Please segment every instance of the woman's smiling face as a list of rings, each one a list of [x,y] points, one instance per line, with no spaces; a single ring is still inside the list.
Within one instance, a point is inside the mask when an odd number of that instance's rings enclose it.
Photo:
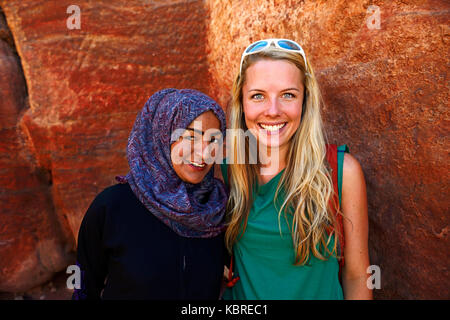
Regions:
[[[298,128],[300,124],[304,91],[304,86],[302,82],[302,73],[293,63],[283,60],[262,59],[251,65],[246,71],[246,80],[243,86],[242,92],[243,96],[243,105],[246,127],[252,131],[259,143],[270,148],[278,148],[287,150],[290,144],[290,140]]]
[[[220,130],[220,121],[212,111],[207,111],[196,118],[186,129],[177,141],[173,142],[171,146],[171,159],[173,168],[176,173],[183,181],[194,184],[200,183],[212,167],[218,152],[221,145],[222,134]]]

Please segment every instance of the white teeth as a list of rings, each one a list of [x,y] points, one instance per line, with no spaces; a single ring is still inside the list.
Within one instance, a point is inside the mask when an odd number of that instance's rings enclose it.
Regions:
[[[269,125],[261,124],[259,125],[264,129],[268,131],[272,131],[271,132],[279,130],[283,127],[284,127],[286,123],[282,123],[284,124],[273,125]]]
[[[200,164],[193,162],[189,162],[196,167],[203,167],[207,164]]]

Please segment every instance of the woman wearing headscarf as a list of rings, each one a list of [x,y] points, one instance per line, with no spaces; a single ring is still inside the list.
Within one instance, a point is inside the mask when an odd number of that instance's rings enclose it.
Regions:
[[[220,151],[220,144],[225,133],[225,116],[220,106],[208,96],[191,89],[165,89],[152,95],[138,115],[128,140],[127,155],[130,170],[126,176],[117,176],[118,184],[108,187],[98,194],[88,209],[81,224],[78,237],[77,261],[82,273],[81,288],[74,291],[73,299],[218,299],[222,281],[225,251],[223,232],[225,228],[223,218],[228,194],[222,181],[214,178],[212,168],[216,149]]]

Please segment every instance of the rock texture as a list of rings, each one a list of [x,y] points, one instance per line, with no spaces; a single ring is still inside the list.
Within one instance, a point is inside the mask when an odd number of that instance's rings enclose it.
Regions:
[[[125,174],[128,169],[125,153],[127,139],[137,113],[151,94],[165,87],[195,88],[213,96],[225,107],[228,103],[231,84],[239,66],[241,52],[250,42],[267,37],[284,37],[296,40],[303,45],[320,81],[325,102],[324,115],[329,141],[347,143],[364,168],[368,187],[371,263],[381,267],[381,290],[376,290],[375,297],[404,299],[449,298],[449,259],[448,128],[448,58],[450,5],[445,1],[362,1],[263,0],[221,1],[208,0],[104,1],[76,1],[81,13],[81,29],[68,29],[66,23],[71,14],[66,11],[73,1],[0,0],[6,21],[0,17],[0,197],[3,205],[0,214],[0,291],[21,292],[41,284],[73,262],[78,227],[88,206],[98,192],[114,182],[115,174]],[[368,9],[371,4],[379,7],[380,29],[369,19],[374,13]]]
[[[54,210],[51,197],[51,188],[47,171],[36,166],[35,155],[25,146],[29,143],[27,133],[18,125],[18,120],[27,108],[26,86],[18,57],[13,46],[13,41],[6,24],[3,16],[0,11],[0,160],[0,201],[2,205],[0,220],[0,291],[7,291],[24,290],[39,284],[51,278],[54,272],[64,268],[68,261],[64,259],[67,253],[67,240],[54,218]]]
[[[0,64],[5,71],[1,73],[0,91],[6,98],[1,101],[1,170],[0,183],[2,201],[8,205],[1,210],[0,237],[0,291],[23,291],[26,283],[30,288],[45,280],[39,276],[40,268],[46,267],[46,278],[74,262],[75,241],[83,215],[96,194],[107,186],[115,183],[114,176],[128,172],[125,150],[128,136],[137,114],[151,95],[157,90],[168,87],[188,87],[208,92],[209,77],[206,55],[206,39],[205,8],[202,1],[129,1],[125,2],[95,1],[76,1],[82,13],[80,29],[68,29],[66,22],[71,15],[65,12],[73,1],[9,1],[0,1],[22,62],[23,74],[16,61],[11,63],[4,42],[0,48]],[[72,255],[57,247],[51,230],[62,230],[62,238]],[[23,104],[24,86],[23,73],[26,80],[29,98],[29,107]],[[36,254],[38,247],[42,255]],[[24,136],[19,141],[17,135]],[[45,265],[52,262],[51,268]]]
[[[318,76],[325,102],[324,116],[330,142],[349,145],[350,150],[361,163],[367,180],[370,224],[370,247],[371,263],[381,267],[381,290],[375,290],[375,297],[406,299],[450,298],[449,281],[449,220],[448,209],[450,205],[448,187],[449,169],[448,154],[449,102],[448,64],[450,6],[447,1],[244,1],[221,2],[210,0],[209,62],[216,88],[215,95],[225,106],[228,102],[231,84],[239,68],[240,54],[248,44],[261,38],[276,37],[292,38],[302,44]],[[369,10],[369,5],[378,5],[380,14],[380,29],[374,28],[374,10]]]

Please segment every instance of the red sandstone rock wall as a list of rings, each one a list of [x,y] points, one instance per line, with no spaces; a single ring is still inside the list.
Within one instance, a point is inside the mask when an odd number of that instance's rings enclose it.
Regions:
[[[0,214],[0,291],[19,292],[41,283],[74,261],[75,240],[81,219],[94,196],[105,187],[114,183],[114,175],[128,172],[125,154],[126,141],[136,115],[152,92],[167,87],[191,87],[209,93],[225,106],[242,51],[249,42],[266,37],[288,37],[302,43],[321,83],[325,102],[324,117],[330,141],[348,144],[353,154],[360,160],[366,175],[369,201],[371,263],[381,266],[382,288],[374,293],[377,298],[449,298],[448,181],[448,85],[449,4],[445,1],[193,1],[186,0],[132,1],[76,1],[81,10],[81,30],[68,30],[66,9],[73,1],[40,1],[0,0],[8,25],[0,22],[0,197],[3,205]],[[368,29],[368,5],[377,5],[380,9],[380,29]]]
[[[231,85],[239,66],[241,52],[252,41],[269,37],[284,37],[296,40],[302,44],[318,76],[325,102],[324,116],[330,142],[346,143],[363,167],[367,179],[370,223],[370,247],[371,263],[381,267],[381,290],[375,290],[375,298],[450,298],[449,283],[449,184],[448,130],[449,126],[449,85],[447,75],[449,65],[450,5],[447,1],[233,1],[231,5],[227,2],[209,0],[210,18],[208,38],[210,48],[209,63],[215,84],[215,94],[224,106],[228,102]],[[369,5],[378,5],[380,12],[380,29],[376,29],[374,12],[367,10]]]
[[[27,132],[22,129],[18,121],[27,107],[26,92],[26,87],[19,60],[13,46],[13,41],[2,15],[0,15],[0,162],[0,201],[1,205],[0,222],[0,291],[8,291],[23,290],[48,280],[53,274],[66,266],[68,262],[63,257],[69,251],[66,244],[68,243],[54,219],[54,211],[51,195],[51,191],[47,183],[48,176],[46,170],[36,166],[35,154],[28,148],[24,147],[28,142]]]
[[[88,206],[98,192],[114,182],[115,174],[125,174],[128,169],[125,151],[128,136],[138,111],[155,91],[168,87],[189,87],[208,92],[209,76],[206,57],[206,10],[202,1],[128,1],[124,2],[98,1],[76,1],[81,10],[81,29],[69,30],[66,25],[68,7],[73,1],[9,1],[0,1],[20,56],[23,72],[19,71],[18,59],[12,60],[5,41],[0,44],[1,94],[7,98],[0,103],[1,121],[1,176],[0,183],[2,202],[7,204],[0,215],[0,291],[21,291],[43,282],[54,273],[75,262],[72,255],[67,252],[75,249],[75,241],[82,218]],[[25,84],[22,73],[26,79],[29,105],[25,103]],[[64,242],[68,248],[57,248],[56,241]],[[56,238],[55,230],[61,230],[63,234]],[[52,263],[55,259],[64,263]],[[48,262],[57,265],[48,267]]]

